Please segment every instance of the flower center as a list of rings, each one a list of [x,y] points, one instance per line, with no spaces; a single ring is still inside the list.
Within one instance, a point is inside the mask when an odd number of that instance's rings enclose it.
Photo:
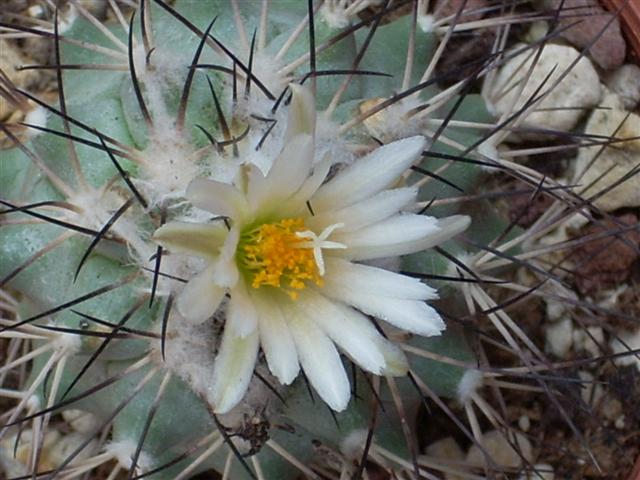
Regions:
[[[288,218],[272,223],[266,223],[244,232],[241,236],[238,251],[238,266],[250,275],[252,288],[259,288],[265,285],[283,289],[293,300],[297,299],[298,294],[310,281],[318,286],[323,286],[324,264],[322,256],[322,248],[346,248],[342,244],[325,240],[336,228],[343,226],[342,224],[333,225],[324,230],[320,236],[307,229],[302,218]]]

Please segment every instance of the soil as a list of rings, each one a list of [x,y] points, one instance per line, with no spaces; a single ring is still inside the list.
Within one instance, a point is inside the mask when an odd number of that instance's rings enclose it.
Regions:
[[[590,294],[622,284],[630,279],[633,271],[640,269],[640,230],[628,230],[615,237],[610,236],[593,241],[588,241],[574,250],[574,259],[576,275],[575,281],[578,291],[583,294]],[[615,230],[638,225],[638,217],[633,213],[626,213],[603,221],[600,225],[590,224],[579,233],[578,237],[587,238]]]

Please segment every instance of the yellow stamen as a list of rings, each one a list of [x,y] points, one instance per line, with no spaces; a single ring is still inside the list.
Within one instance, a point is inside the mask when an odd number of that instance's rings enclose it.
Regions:
[[[302,218],[289,218],[273,223],[266,223],[242,235],[239,251],[239,262],[242,268],[252,274],[251,284],[253,288],[259,288],[264,285],[281,288],[294,300],[298,297],[298,292],[306,287],[308,282],[312,282],[322,287],[322,278],[315,260],[313,248],[300,248],[301,239],[297,233],[307,231]]]

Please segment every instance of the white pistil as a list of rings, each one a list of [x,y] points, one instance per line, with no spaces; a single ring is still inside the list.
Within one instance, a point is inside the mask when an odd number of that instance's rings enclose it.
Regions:
[[[346,245],[338,242],[328,241],[327,239],[336,229],[344,227],[345,223],[337,223],[326,227],[319,236],[314,232],[310,230],[296,232],[297,237],[311,240],[306,242],[301,242],[295,245],[296,248],[313,248],[314,259],[317,266],[319,275],[324,277],[325,269],[324,260],[322,254],[322,249],[345,249]]]

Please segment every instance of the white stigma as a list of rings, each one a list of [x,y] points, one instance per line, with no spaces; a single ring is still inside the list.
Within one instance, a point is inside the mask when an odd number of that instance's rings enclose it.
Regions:
[[[296,248],[313,248],[314,259],[318,269],[320,276],[324,276],[325,270],[324,260],[322,254],[322,249],[343,249],[348,248],[343,244],[338,242],[328,241],[327,239],[336,229],[344,227],[344,223],[336,223],[327,227],[318,235],[314,232],[310,230],[300,232],[296,232],[296,237],[308,239],[311,241],[295,244]]]

